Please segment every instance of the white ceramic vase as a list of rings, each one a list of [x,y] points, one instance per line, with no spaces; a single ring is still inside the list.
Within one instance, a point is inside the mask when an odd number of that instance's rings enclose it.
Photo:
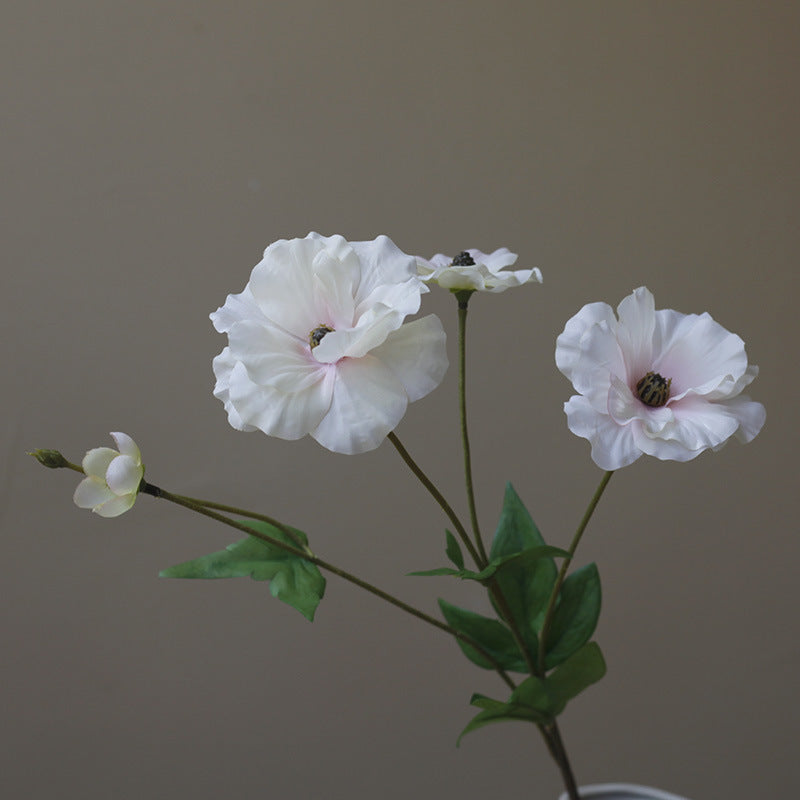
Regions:
[[[657,789],[633,784],[617,783],[598,784],[580,787],[579,791],[580,797],[589,800],[688,800],[683,797]],[[560,796],[559,800],[570,800],[566,792]]]

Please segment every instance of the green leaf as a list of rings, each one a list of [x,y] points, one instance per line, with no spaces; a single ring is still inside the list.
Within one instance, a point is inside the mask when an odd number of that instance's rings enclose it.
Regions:
[[[595,631],[600,612],[601,602],[601,589],[599,572],[595,564],[591,563],[570,574],[564,582],[559,593],[559,603],[556,607],[548,636],[545,665],[548,670],[563,662],[587,642]]]
[[[545,724],[551,720],[530,707],[511,703],[497,705],[499,707],[488,707],[477,714],[462,731],[458,737],[456,744],[459,746],[462,738],[468,733],[490,724],[505,721],[523,721],[538,724]]]
[[[453,564],[460,569],[464,569],[465,564],[464,557],[459,544],[457,540],[449,530],[446,530],[446,554]]]
[[[561,707],[556,713],[560,713],[567,702],[594,683],[600,680],[606,674],[606,665],[601,651],[597,643],[591,642],[584,645],[552,672],[545,680],[547,691],[556,705]]]
[[[161,577],[201,579],[248,577],[258,581],[269,580],[271,594],[294,608],[311,621],[324,593],[326,582],[316,565],[275,545],[269,544],[258,538],[251,536],[230,545],[224,550],[200,557],[166,569],[159,573]],[[244,524],[275,539],[296,545],[286,534],[265,522],[246,520]],[[307,543],[307,536],[295,528],[291,529],[303,543]]]
[[[454,576],[465,577],[465,570],[458,570],[448,567],[437,568],[428,570],[414,571],[406,574],[410,576]]]
[[[536,549],[546,545],[536,525],[512,486],[507,484],[503,507],[492,545],[490,556],[493,563],[507,556],[520,556],[506,562],[497,577],[497,583],[507,602],[529,652],[535,653],[538,646],[538,632],[541,628],[545,610],[557,576],[557,569],[552,557],[542,557]],[[530,556],[522,555],[530,550]],[[557,551],[551,555],[560,555]]]
[[[569,555],[566,551],[556,547],[547,545],[542,545],[526,549],[519,553],[498,558],[492,561],[482,570],[478,572],[464,568],[456,570],[450,567],[442,567],[428,570],[416,571],[407,574],[413,576],[453,576],[485,583],[494,576],[509,568],[513,568],[517,570],[525,569],[539,558],[565,557]]]
[[[503,669],[519,672],[527,672],[526,662],[518,647],[510,630],[502,622],[453,605],[439,598],[439,605],[448,624],[456,630],[470,637],[493,657]],[[496,669],[494,665],[480,652],[460,639],[456,639],[459,646],[470,661],[485,669]]]

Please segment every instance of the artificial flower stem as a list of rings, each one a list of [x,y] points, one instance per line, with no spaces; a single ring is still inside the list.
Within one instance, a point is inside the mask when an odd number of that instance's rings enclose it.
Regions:
[[[545,731],[549,741],[552,745],[551,753],[556,761],[562,774],[562,778],[570,800],[580,800],[576,779],[572,771],[570,763],[560,733],[557,723],[554,719],[551,725],[545,726]]]
[[[169,501],[234,528],[304,559],[329,572],[365,590],[411,615],[441,630],[471,646],[482,654],[492,665],[502,680],[513,690],[517,686],[497,661],[476,641],[439,620],[385,592],[377,587],[318,557],[258,531],[244,524],[231,519],[211,509],[209,504],[201,504],[181,495],[175,495],[152,484],[143,482],[141,492]],[[281,524],[275,526],[284,531],[287,526]]]
[[[297,535],[290,527],[273,518],[266,515],[250,511],[236,507],[181,495],[172,495],[202,507],[264,522],[278,529],[288,537],[301,549],[309,556],[314,556],[313,552]]]
[[[452,508],[432,482],[417,464],[399,440],[394,432],[390,432],[387,437],[414,474],[433,497],[447,515],[478,568],[482,569],[486,566],[486,562],[482,562],[480,555],[476,550],[466,530]]]
[[[469,512],[474,539],[484,565],[489,562],[482,540],[477,515],[471,467],[471,460],[466,411],[466,327],[469,299],[475,290],[459,290],[454,292],[458,303],[458,336],[459,358],[459,384],[458,382],[460,421],[466,490]]]
[[[568,556],[564,558],[547,605],[539,639],[539,670],[543,675],[545,669],[546,647],[547,640],[557,599],[568,570],[582,536],[614,471],[610,470],[605,472],[603,477],[592,498],[574,535],[568,550]]]

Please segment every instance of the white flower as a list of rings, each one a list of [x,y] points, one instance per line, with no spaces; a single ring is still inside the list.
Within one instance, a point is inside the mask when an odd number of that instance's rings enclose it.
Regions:
[[[436,254],[429,261],[417,256],[417,267],[421,280],[437,282],[441,287],[452,290],[477,290],[497,293],[529,282],[542,282],[542,275],[538,268],[510,271],[504,269],[514,264],[519,256],[505,248],[500,248],[489,254],[473,248],[463,251],[453,258],[442,254]]]
[[[373,450],[400,421],[409,402],[424,397],[440,383],[448,366],[444,331],[438,318],[432,315],[403,325],[405,316],[418,312],[422,292],[428,291],[417,276],[414,258],[401,252],[386,235],[369,242],[348,242],[340,236],[323,237],[313,232],[303,239],[281,240],[269,245],[242,293],[228,296],[225,304],[210,316],[217,331],[228,334],[229,344],[212,362],[217,381],[213,394],[224,403],[232,427],[248,431],[256,430],[291,441],[309,434],[331,451],[350,454]]]
[[[592,442],[592,459],[604,470],[614,470],[633,462],[644,453],[664,460],[689,461],[707,449],[719,450],[733,434],[743,443],[752,440],[759,432],[767,416],[763,406],[740,393],[757,376],[758,367],[749,366],[743,341],[714,321],[708,314],[685,315],[670,309],[655,310],[653,295],[641,286],[618,305],[618,320],[609,305],[599,302],[586,305],[567,324],[556,345],[556,364],[579,393],[564,404],[571,432]]]
[[[119,450],[103,447],[92,449],[87,452],[82,463],[83,472],[88,476],[77,486],[74,495],[74,502],[81,508],[88,508],[104,517],[116,517],[128,510],[134,504],[144,472],[139,449],[135,443],[127,434],[119,432],[111,432]]]

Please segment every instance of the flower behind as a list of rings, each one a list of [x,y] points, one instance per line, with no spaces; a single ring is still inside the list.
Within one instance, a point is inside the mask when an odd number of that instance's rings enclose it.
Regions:
[[[579,393],[564,404],[570,430],[591,442],[593,459],[602,469],[613,470],[629,464],[645,453],[663,460],[689,461],[707,449],[719,450],[733,434],[744,443],[756,437],[766,418],[765,408],[740,392],[759,374],[757,366],[749,366],[743,341],[714,321],[708,314],[686,315],[669,309],[655,310],[653,295],[642,286],[618,304],[618,320],[610,306],[600,302],[586,305],[570,320],[556,342],[556,364]]]
[[[119,450],[104,447],[88,450],[82,462],[83,471],[87,476],[77,487],[74,494],[74,502],[81,508],[88,508],[103,517],[116,517],[131,508],[135,501],[144,472],[139,449],[135,442],[126,434],[114,431],[111,435],[115,441]]]
[[[508,288],[522,285],[528,282],[542,282],[542,275],[538,268],[511,271],[504,269],[514,264],[519,256],[505,248],[500,248],[489,254],[473,248],[463,251],[453,258],[442,254],[436,254],[429,261],[417,256],[417,266],[420,277],[425,281],[438,283],[441,287],[452,290],[475,290],[499,293]]]
[[[256,430],[291,441],[309,434],[327,449],[342,453],[359,453],[374,449],[399,422],[410,402],[424,397],[440,383],[448,366],[442,322],[432,315],[403,325],[406,316],[418,312],[421,293],[428,290],[417,276],[414,258],[403,253],[384,235],[370,242],[348,242],[340,236],[323,237],[313,232],[303,239],[279,240],[268,247],[241,294],[229,295],[224,305],[210,316],[217,331],[228,334],[229,344],[212,362],[216,377],[215,396],[223,402],[231,425],[240,430]]]

